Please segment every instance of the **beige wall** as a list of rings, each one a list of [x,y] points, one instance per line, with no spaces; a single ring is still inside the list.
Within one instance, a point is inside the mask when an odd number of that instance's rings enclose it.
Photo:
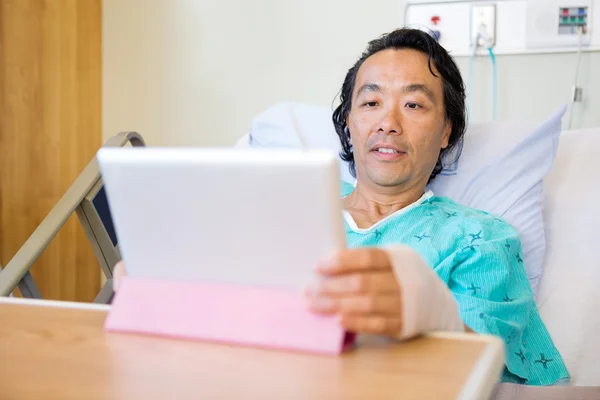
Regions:
[[[104,0],[103,52],[103,133],[105,138],[121,130],[139,130],[151,145],[230,145],[249,128],[253,116],[277,101],[292,100],[330,106],[348,68],[360,54],[368,40],[401,25],[405,2],[397,0],[373,0],[362,2],[339,0],[227,0]],[[499,117],[504,118],[542,117],[568,101],[575,62],[574,54],[499,57]],[[591,110],[600,108],[600,78],[590,71],[600,71],[600,54],[584,54],[582,76],[586,99],[582,113],[575,118],[576,126],[600,126],[600,114]],[[486,58],[476,62],[473,97],[478,107],[473,110],[472,121],[489,119],[489,66]],[[458,64],[466,75],[468,60],[459,58]]]
[[[347,70],[362,50],[368,40],[397,26],[402,20],[403,5],[396,0],[372,0],[365,2],[334,0],[227,0],[104,0],[104,137],[125,129],[135,129],[141,132],[151,144],[228,145],[248,130],[252,116],[274,103],[283,100],[303,101],[327,106],[331,104]]]
[[[569,102],[574,79],[577,59],[575,53],[560,53],[554,54],[516,55],[497,56],[498,74],[498,119],[532,119],[540,120],[549,115],[561,105]],[[580,72],[580,84],[583,88],[583,102],[575,104],[571,129],[595,127],[600,127],[600,52],[582,53]],[[489,58],[483,57],[475,60],[473,64],[473,87],[469,90],[473,107],[471,121],[483,121],[491,119],[492,113],[491,89],[492,69]],[[469,58],[461,57],[456,60],[466,83],[469,79]],[[568,128],[569,110],[563,119],[563,128]]]

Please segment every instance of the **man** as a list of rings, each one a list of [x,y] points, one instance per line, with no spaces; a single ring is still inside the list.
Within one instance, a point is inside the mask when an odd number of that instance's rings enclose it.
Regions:
[[[506,345],[506,367],[502,380],[537,385],[548,385],[568,378],[568,373],[538,313],[522,262],[521,244],[517,231],[499,218],[464,207],[426,191],[426,184],[438,174],[449,157],[458,155],[465,128],[465,91],[460,73],[452,58],[430,35],[418,30],[400,29],[371,42],[366,51],[346,75],[341,92],[341,103],[334,113],[333,120],[342,145],[342,158],[350,162],[351,170],[357,179],[356,186],[344,190],[344,212],[348,244],[352,249],[338,254],[320,266],[320,273],[330,278],[308,292],[309,305],[315,312],[336,314],[345,328],[351,331],[373,333],[403,338],[428,331],[442,329],[470,330],[502,337]]]
[[[499,218],[461,206],[446,198],[440,198],[425,190],[427,183],[438,174],[449,157],[458,155],[465,128],[465,92],[460,72],[451,57],[430,35],[418,30],[400,29],[371,42],[363,55],[347,73],[341,92],[341,103],[334,113],[333,120],[342,145],[342,158],[350,162],[357,186],[344,188],[344,215],[349,249],[334,255],[317,266],[317,272],[325,278],[318,285],[307,290],[307,304],[313,312],[338,315],[340,324],[350,331],[383,335],[403,339],[434,330],[471,331],[499,336],[506,342],[506,367],[502,380],[535,385],[548,385],[568,378],[568,372],[539,315],[523,266],[520,240],[515,230]]]

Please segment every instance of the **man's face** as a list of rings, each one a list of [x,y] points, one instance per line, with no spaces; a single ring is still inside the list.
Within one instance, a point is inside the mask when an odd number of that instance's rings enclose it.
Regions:
[[[352,106],[347,119],[356,165],[357,178],[360,183],[367,180],[381,187],[425,185],[437,161],[441,149],[447,147],[452,125],[446,120],[442,81],[435,69],[437,77],[432,75],[429,68],[427,55],[411,49],[381,51],[369,57],[362,65],[358,71],[352,97]]]

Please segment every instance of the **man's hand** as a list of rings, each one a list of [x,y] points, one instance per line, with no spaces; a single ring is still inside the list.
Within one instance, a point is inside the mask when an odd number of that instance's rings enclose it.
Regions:
[[[338,316],[341,324],[346,330],[361,333],[367,333],[396,336],[400,333],[403,325],[401,291],[391,263],[386,252],[376,248],[361,248],[342,251],[329,260],[320,264],[317,268],[317,272],[321,276],[320,283],[308,289],[307,294],[310,309],[315,312],[325,314],[334,314]]]
[[[113,292],[117,292],[120,282],[126,275],[125,267],[123,262],[119,261],[115,266],[113,269]]]

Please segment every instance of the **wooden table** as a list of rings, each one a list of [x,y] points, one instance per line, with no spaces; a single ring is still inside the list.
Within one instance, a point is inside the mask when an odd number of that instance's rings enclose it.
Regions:
[[[104,333],[103,322],[110,307],[69,303],[0,298],[0,399],[222,399],[336,399],[340,398],[373,399],[397,398],[408,399],[484,399],[490,395],[503,367],[503,344],[499,339],[469,334],[442,334],[425,337],[398,344],[371,338],[359,341],[358,347],[339,357],[320,356],[124,334]]]

